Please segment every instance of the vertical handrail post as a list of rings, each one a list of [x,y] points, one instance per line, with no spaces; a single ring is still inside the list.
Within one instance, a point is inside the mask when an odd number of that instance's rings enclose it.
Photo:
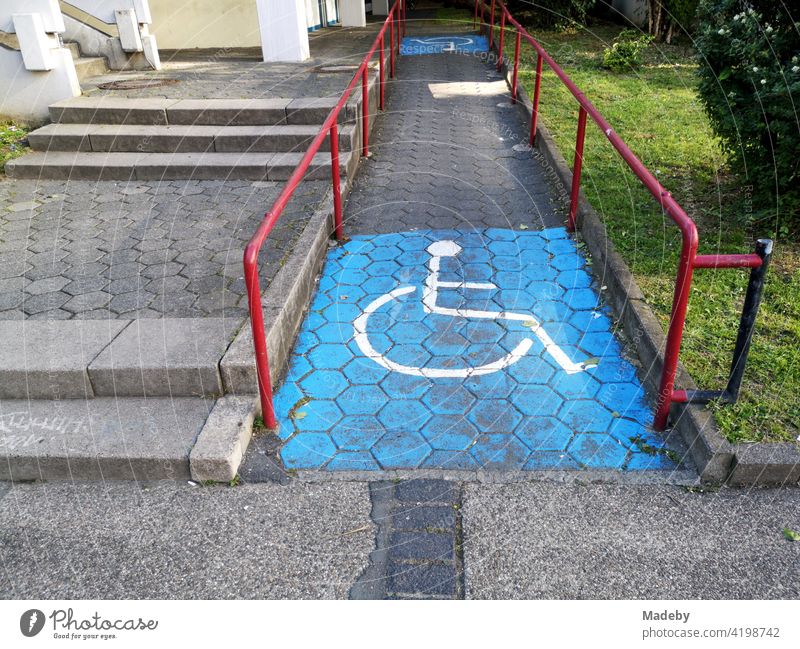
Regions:
[[[576,220],[582,169],[587,114],[585,109],[581,107],[579,112],[573,168],[571,194],[570,206],[567,227],[568,232],[574,232],[576,227]]]
[[[501,9],[501,16],[499,41],[498,52],[497,70],[501,72],[503,61],[503,54],[504,40],[505,24],[506,16],[505,11]]]
[[[773,241],[766,239],[759,239],[756,243],[755,252],[762,260],[761,265],[751,269],[735,346],[729,378],[725,392],[728,399],[732,402],[737,401],[755,327],[756,318],[761,301],[767,270],[772,255]]]
[[[539,110],[540,89],[542,73],[542,58],[541,54],[537,53],[537,59],[533,99],[531,120],[530,145],[534,147],[537,134],[537,126]]]
[[[397,40],[396,44],[398,57],[402,52],[402,45],[401,26],[402,18],[400,14],[399,5],[398,6],[398,15],[396,23],[397,33]]]
[[[254,346],[258,390],[264,424],[269,429],[277,429],[277,424],[272,395],[272,388],[269,370],[269,363],[264,325],[257,260],[258,256],[258,249],[253,250],[252,241],[246,248],[244,254],[244,261],[245,279],[248,295],[248,302]]]
[[[344,238],[340,184],[340,171],[339,148],[338,121],[334,121],[330,128],[329,134],[330,140],[331,162],[332,183],[334,214],[335,234],[335,238],[340,241]]]
[[[369,111],[368,80],[368,68],[366,63],[363,65],[362,78],[362,154],[365,158],[369,156],[368,140],[369,134]]]
[[[489,50],[491,51],[493,44],[493,38],[495,15],[495,1],[497,0],[492,0],[491,4],[490,15],[489,38]]]
[[[518,77],[519,61],[521,46],[521,32],[517,29],[516,36],[514,62],[512,80],[512,94],[511,99],[512,103],[516,103],[517,99],[517,89]]]
[[[664,362],[657,400],[653,428],[657,431],[662,431],[666,428],[673,399],[674,384],[685,323],[693,271],[694,260],[697,247],[697,236],[696,229],[692,228],[693,234],[684,232],[681,254],[664,354]]]
[[[383,35],[380,39],[379,54],[379,107],[382,112],[384,109],[384,98],[385,94],[384,89],[384,39]]]
[[[393,8],[390,18],[389,30],[390,44],[390,76],[393,80],[395,76],[395,62],[394,29],[394,10]]]

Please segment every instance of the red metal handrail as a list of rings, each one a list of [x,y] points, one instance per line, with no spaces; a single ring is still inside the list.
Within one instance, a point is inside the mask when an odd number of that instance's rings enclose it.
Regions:
[[[511,102],[517,102],[517,79],[520,55],[520,38],[524,38],[537,51],[530,138],[531,146],[535,143],[538,119],[542,63],[545,62],[571,93],[580,106],[578,120],[569,213],[566,228],[572,232],[575,228],[579,198],[586,120],[588,114],[628,166],[680,229],[682,236],[682,246],[664,355],[664,364],[661,377],[653,426],[657,431],[666,428],[671,404],[685,401],[683,391],[673,390],[686,317],[691,284],[694,268],[757,268],[763,261],[757,254],[697,255],[699,237],[695,223],[631,150],[591,102],[546,51],[511,14],[502,0],[492,0],[488,15],[489,48],[493,47],[495,22],[495,7],[499,6],[501,13],[500,36],[498,46],[498,70],[502,65],[503,33],[509,23],[516,31],[516,42],[512,77]],[[476,0],[474,15],[476,21],[480,4],[481,30],[484,24],[485,0]]]
[[[272,397],[272,388],[264,327],[260,284],[258,274],[258,257],[264,242],[272,230],[320,149],[326,137],[330,137],[331,169],[335,228],[334,232],[337,239],[343,238],[342,208],[340,188],[340,169],[338,145],[338,116],[359,81],[362,85],[362,155],[368,156],[369,112],[368,87],[368,66],[376,50],[380,48],[379,69],[379,107],[384,108],[384,67],[383,62],[386,30],[389,29],[390,47],[390,77],[395,77],[395,46],[399,56],[401,35],[405,33],[405,0],[395,0],[382,27],[365,57],[337,103],[328,115],[305,153],[244,250],[243,260],[255,354],[258,387],[264,423],[269,429],[277,426]],[[394,32],[395,27],[397,31],[396,40]]]

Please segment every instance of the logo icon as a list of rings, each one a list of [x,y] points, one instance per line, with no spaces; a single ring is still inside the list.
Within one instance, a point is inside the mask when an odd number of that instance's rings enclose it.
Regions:
[[[43,612],[37,609],[30,609],[22,614],[20,621],[20,629],[23,635],[27,637],[34,637],[41,631],[45,623],[45,616]]]

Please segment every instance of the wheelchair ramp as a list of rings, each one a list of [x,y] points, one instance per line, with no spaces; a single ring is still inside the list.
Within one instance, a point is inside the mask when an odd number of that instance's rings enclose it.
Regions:
[[[323,276],[296,345],[288,373],[274,404],[283,415],[279,435],[287,442],[280,453],[285,466],[296,469],[361,470],[432,468],[457,469],[645,469],[673,467],[659,439],[646,428],[653,416],[632,363],[624,357],[606,307],[600,301],[583,257],[561,227],[529,232],[492,228],[469,232],[438,230],[359,236],[330,251]],[[459,254],[438,257],[435,253],[445,246]],[[433,264],[439,266],[435,286],[431,281]]]
[[[521,112],[509,105],[507,86],[491,66],[468,54],[445,54],[405,57],[387,106],[388,118],[379,116],[372,142],[373,157],[362,167],[346,207],[348,242],[330,249],[318,289],[299,334],[286,377],[276,394],[282,461],[288,470],[375,471],[418,469],[489,470],[671,470],[675,466],[662,440],[648,428],[653,416],[635,368],[625,354],[586,258],[563,226],[563,200],[550,184],[546,167],[525,145],[528,126]]]

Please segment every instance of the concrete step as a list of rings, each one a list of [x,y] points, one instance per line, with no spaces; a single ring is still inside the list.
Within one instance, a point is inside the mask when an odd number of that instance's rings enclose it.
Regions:
[[[80,45],[76,42],[64,42],[63,46],[68,49],[69,49],[72,55],[73,60],[78,60],[81,56]]]
[[[108,72],[107,61],[101,57],[80,57],[74,61],[77,76],[80,83],[89,78],[102,75]]]
[[[337,103],[337,98],[317,98],[213,99],[121,98],[104,95],[76,97],[50,105],[50,114],[53,122],[78,124],[199,125],[238,126],[267,126],[281,124],[310,125],[322,123],[331,109]],[[360,99],[352,98],[340,113],[340,122],[352,121],[356,119]]]
[[[187,479],[227,481],[234,477],[250,439],[257,405],[254,398],[225,397],[219,400],[199,398],[173,397],[169,398],[115,398],[48,400],[0,400],[0,480],[134,480]]]
[[[144,153],[122,152],[72,152],[50,151],[31,153],[6,163],[5,172],[11,178],[103,181],[104,180],[130,181],[195,179],[200,180],[261,180],[286,181],[302,157],[304,153],[218,153]],[[314,158],[306,176],[310,179],[330,179],[330,154],[319,153]],[[341,175],[353,172],[351,161],[357,160],[357,156],[347,150],[340,153]]]
[[[178,396],[215,397],[224,393],[218,365],[242,323],[238,318],[166,318],[158,319],[114,320],[0,321],[0,399],[83,399],[97,397],[159,397]]]
[[[238,126],[118,125],[53,123],[29,133],[28,140],[33,150],[45,152],[52,151],[137,152],[144,153],[225,152],[304,152],[318,132],[318,126],[310,125]],[[355,124],[341,128],[339,141],[340,151],[351,151],[356,145],[357,128]],[[330,151],[329,138],[323,142],[323,151]]]

